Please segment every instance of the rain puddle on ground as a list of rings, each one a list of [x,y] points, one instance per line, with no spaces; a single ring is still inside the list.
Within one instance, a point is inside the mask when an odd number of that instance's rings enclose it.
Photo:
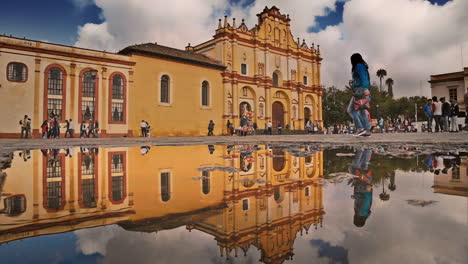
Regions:
[[[0,154],[0,263],[329,263],[468,263],[468,153],[463,151],[447,152],[401,148],[391,150],[384,148],[352,148],[324,149],[315,146],[297,145],[255,145],[160,147],[148,147],[45,149]]]

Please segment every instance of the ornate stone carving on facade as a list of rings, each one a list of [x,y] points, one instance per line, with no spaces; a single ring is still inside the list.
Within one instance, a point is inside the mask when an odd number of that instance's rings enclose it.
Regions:
[[[242,22],[238,29],[239,31],[244,32],[245,32],[245,33],[249,31],[247,26],[245,25],[245,21],[246,20],[242,19]]]
[[[243,61],[245,62],[247,60],[247,56],[245,52],[244,52],[242,56]]]
[[[281,65],[281,57],[277,55],[276,57],[275,55],[275,65],[277,69],[279,69]]]
[[[292,81],[296,81],[296,70],[291,70],[291,79]]]
[[[261,75],[265,75],[264,72],[264,65],[265,67],[264,63],[258,63],[258,73]]]

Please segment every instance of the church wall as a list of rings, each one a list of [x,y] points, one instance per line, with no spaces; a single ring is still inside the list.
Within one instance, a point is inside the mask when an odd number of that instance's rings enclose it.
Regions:
[[[135,71],[135,88],[132,92],[131,100],[132,108],[130,120],[130,125],[134,135],[140,135],[140,120],[147,120],[153,129],[151,132],[152,136],[201,136],[207,134],[208,121],[213,120],[215,125],[214,135],[221,135],[221,131],[224,126],[222,121],[223,105],[222,78],[220,70],[151,57],[134,54],[131,59],[136,62]],[[170,103],[160,103],[160,92],[161,78],[164,74],[170,77]],[[201,105],[201,87],[204,80],[210,83],[210,89],[209,107]]]

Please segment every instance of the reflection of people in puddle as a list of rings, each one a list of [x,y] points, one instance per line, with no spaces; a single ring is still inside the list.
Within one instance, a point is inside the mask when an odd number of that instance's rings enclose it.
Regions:
[[[148,153],[150,150],[151,149],[150,146],[141,146],[140,149],[141,154],[144,155],[148,154]]]
[[[31,155],[30,150],[23,150],[23,151],[19,153],[19,156],[23,158],[24,162],[27,162],[31,157]]]
[[[215,149],[214,145],[208,145],[208,149],[210,154],[213,154],[215,150]]]
[[[354,188],[353,195],[351,196],[354,200],[354,222],[355,226],[360,227],[364,226],[366,221],[369,216],[371,212],[372,198],[372,175],[370,171],[368,171],[369,162],[371,158],[371,150],[366,150],[362,151],[357,151],[353,162],[350,168],[350,172],[355,176],[352,181],[352,185]]]

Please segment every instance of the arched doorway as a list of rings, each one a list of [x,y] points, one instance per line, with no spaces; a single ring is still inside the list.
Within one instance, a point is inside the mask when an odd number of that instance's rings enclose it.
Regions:
[[[285,152],[281,150],[275,149],[273,151],[273,169],[278,172],[282,171],[285,167],[286,163],[285,156]]]
[[[244,117],[246,113],[252,111],[251,105],[250,104],[246,102],[242,102],[239,107],[239,116],[240,118]]]
[[[310,119],[311,114],[311,110],[307,107],[305,107],[304,110],[304,126],[305,128],[307,124]]]
[[[248,125],[251,120],[247,117],[246,116],[247,113],[252,111],[252,108],[250,104],[246,102],[242,102],[239,107],[239,114],[240,124],[241,126]]]
[[[274,102],[272,108],[272,117],[273,121],[272,121],[274,129],[275,128],[277,128],[278,124],[281,122],[282,125],[285,126],[284,121],[284,107],[282,103],[278,102]]]

